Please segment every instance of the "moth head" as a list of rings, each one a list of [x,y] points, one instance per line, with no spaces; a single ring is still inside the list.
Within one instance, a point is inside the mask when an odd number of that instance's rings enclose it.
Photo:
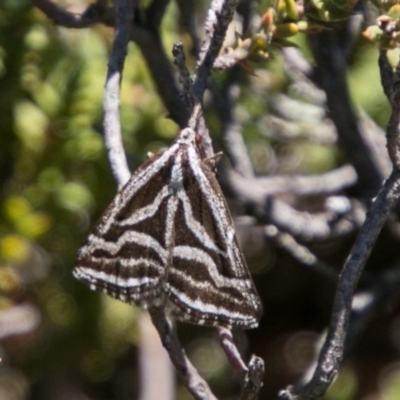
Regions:
[[[192,145],[195,144],[195,140],[196,134],[194,130],[190,128],[186,128],[182,130],[179,135],[178,142],[180,144]]]

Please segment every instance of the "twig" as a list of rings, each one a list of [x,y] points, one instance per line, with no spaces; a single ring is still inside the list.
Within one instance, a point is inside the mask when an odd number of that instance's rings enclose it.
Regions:
[[[242,359],[240,354],[235,344],[234,344],[232,332],[231,330],[224,327],[217,327],[216,329],[218,334],[221,345],[226,354],[231,365],[235,372],[243,379],[248,372],[248,368]]]
[[[132,28],[132,39],[139,47],[143,55],[155,84],[159,95],[168,111],[168,116],[182,128],[186,127],[189,119],[189,112],[181,98],[180,92],[170,60],[163,46],[159,31],[154,26],[149,27],[145,21],[136,20]]]
[[[183,100],[188,110],[192,110],[194,106],[194,96],[192,88],[193,87],[193,83],[186,65],[186,60],[182,43],[179,42],[174,43],[172,52],[174,57],[174,64],[177,66],[179,74],[179,80],[183,87]]]
[[[133,4],[132,0],[118,0],[116,3],[116,19],[117,25],[112,50],[110,55],[103,102],[104,112],[104,135],[106,148],[108,153],[108,157],[113,174],[120,188],[127,182],[130,176],[130,172],[127,163],[122,141],[121,128],[119,115],[120,93],[120,86],[123,68],[130,36],[130,29],[133,19]]]
[[[387,59],[385,51],[381,51],[379,58],[379,65],[381,73],[381,82],[392,109],[390,120],[387,129],[387,144],[389,156],[395,169],[400,170],[400,137],[399,133],[400,119],[400,62],[398,63],[395,73],[391,68]]]
[[[201,139],[200,146],[202,153],[208,158],[212,157],[213,153],[211,141],[208,130],[202,116],[202,107],[201,105],[203,94],[207,86],[207,81],[214,63],[223,43],[227,29],[233,17],[234,12],[239,0],[213,0],[208,11],[205,26],[206,35],[202,45],[197,64],[196,77],[193,86],[193,90],[195,103],[188,125],[197,132]]]
[[[263,385],[264,367],[264,363],[262,359],[254,355],[251,358],[248,365],[245,364],[234,342],[231,330],[224,327],[218,327],[217,330],[222,348],[225,352],[232,367],[236,373],[240,376],[242,389],[240,397],[241,400],[254,400],[258,398],[259,391]]]
[[[246,376],[243,384],[240,398],[248,400],[257,400],[260,390],[263,385],[264,369],[264,364],[263,360],[253,354],[248,364],[249,373]]]
[[[205,25],[206,35],[204,40],[202,46],[198,60],[198,65],[196,78],[194,84],[194,92],[196,97],[200,100],[207,85],[207,80],[209,76],[215,60],[220,50],[224,40],[227,29],[233,17],[234,12],[239,0],[213,0],[211,5],[208,11],[207,18]]]

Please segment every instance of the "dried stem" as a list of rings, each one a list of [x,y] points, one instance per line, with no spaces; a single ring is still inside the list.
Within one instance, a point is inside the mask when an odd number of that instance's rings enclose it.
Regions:
[[[117,25],[115,33],[113,45],[109,60],[108,70],[105,87],[105,91],[103,103],[104,111],[104,131],[105,143],[111,168],[120,189],[130,178],[130,172],[127,163],[122,141],[121,129],[119,113],[120,97],[120,87],[125,59],[130,36],[130,30],[133,19],[133,4],[132,0],[118,0],[116,3],[116,19]]]
[[[194,84],[194,93],[198,100],[200,100],[207,86],[207,80],[209,76],[215,60],[222,46],[226,33],[228,27],[232,20],[234,12],[240,0],[213,0],[208,12],[205,24],[206,35],[204,40],[202,46],[198,60],[198,65],[196,78]]]
[[[186,60],[184,52],[183,45],[181,42],[176,42],[173,47],[172,51],[174,58],[174,62],[178,69],[179,75],[179,80],[183,87],[183,99],[187,109],[192,110],[195,102],[194,98],[193,89],[192,91],[193,84],[192,80],[190,76],[190,73],[186,65]]]
[[[256,356],[252,356],[247,366],[244,361],[243,361],[233,339],[232,331],[223,327],[218,327],[217,330],[222,348],[225,352],[232,367],[236,373],[240,376],[242,389],[240,397],[241,400],[250,400],[257,399],[260,390],[263,385],[264,367],[264,363],[262,359]]]
[[[222,46],[228,26],[232,20],[234,12],[239,0],[213,0],[207,14],[207,18],[205,25],[206,35],[202,45],[197,64],[196,78],[193,85],[193,89],[195,104],[189,120],[189,127],[196,130],[201,139],[200,147],[206,158],[211,158],[213,154],[212,146],[210,137],[202,116],[202,108],[201,104],[203,95],[207,85],[207,81],[216,58]]]

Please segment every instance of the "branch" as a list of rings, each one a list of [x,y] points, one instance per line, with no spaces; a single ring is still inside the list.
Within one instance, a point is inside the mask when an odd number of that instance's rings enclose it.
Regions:
[[[198,60],[197,74],[194,84],[194,92],[196,97],[200,101],[207,86],[207,80],[209,76],[215,60],[222,46],[227,29],[232,20],[234,12],[239,0],[213,0],[208,12],[205,27],[206,35],[202,45]]]
[[[197,132],[201,139],[200,144],[200,149],[206,158],[210,158],[214,155],[210,137],[202,115],[202,98],[207,85],[207,81],[216,58],[222,46],[228,26],[232,20],[234,12],[239,0],[213,0],[208,11],[205,26],[206,35],[202,45],[197,64],[196,77],[193,86],[193,90],[195,103],[188,125]]]
[[[392,111],[386,133],[388,150],[389,156],[395,169],[400,170],[400,137],[399,133],[400,127],[400,62],[398,63],[395,73],[391,68],[387,59],[386,51],[381,51],[379,58],[379,65],[381,73],[381,82],[392,109]]]
[[[224,327],[217,327],[217,331],[221,345],[226,354],[231,365],[235,372],[240,376],[242,389],[240,397],[241,400],[254,400],[258,399],[259,391],[263,385],[264,367],[264,363],[262,359],[254,355],[252,356],[248,365],[246,365],[242,359],[233,339],[232,331]]]
[[[132,0],[119,0],[115,3],[116,7],[116,27],[113,45],[109,60],[108,70],[105,87],[105,92],[103,101],[104,113],[104,120],[103,122],[105,143],[111,168],[120,189],[126,183],[131,175],[127,163],[122,141],[121,128],[119,115],[120,95],[120,86],[123,68],[130,36],[130,29],[133,19],[133,4]]]
[[[195,102],[192,87],[193,89],[193,83],[191,78],[190,73],[186,65],[186,58],[185,56],[182,41],[174,43],[172,52],[174,57],[174,63],[177,67],[179,75],[179,79],[181,84],[183,88],[183,100],[187,109],[192,110]]]
[[[157,89],[157,91],[167,109],[169,118],[176,122],[180,128],[186,127],[189,119],[189,112],[181,98],[181,95],[171,63],[166,53],[158,30],[153,30],[143,21],[140,22],[136,21],[132,29],[132,40],[137,44],[141,51],[146,62]]]

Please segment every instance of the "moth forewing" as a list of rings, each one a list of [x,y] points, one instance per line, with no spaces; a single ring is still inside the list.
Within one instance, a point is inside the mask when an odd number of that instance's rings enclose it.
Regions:
[[[168,161],[175,152],[169,151],[150,157],[142,166],[138,168],[127,183],[118,193],[99,221],[93,232],[79,250],[74,275],[93,289],[103,291],[111,296],[126,302],[133,302],[143,306],[153,305],[162,302],[163,290],[163,278],[167,271],[168,253],[165,248],[163,224],[165,224],[166,206],[168,199],[168,187],[163,176],[168,176],[168,171],[162,171],[171,167]]]
[[[174,250],[173,265],[169,273],[168,286],[170,297],[176,308],[176,313],[183,314],[179,317],[198,323],[213,325],[222,325],[249,328],[257,325],[261,311],[260,302],[237,241],[232,220],[223,195],[214,174],[207,163],[203,163],[194,151],[190,147],[183,168],[185,190],[179,195],[183,210],[177,214],[176,229],[176,241],[179,245]]]
[[[133,175],[102,216],[97,226],[79,251],[74,275],[95,290],[101,290],[118,299],[144,306],[163,305],[179,319],[199,324],[220,325],[243,328],[256,327],[262,309],[256,291],[237,241],[232,220],[223,195],[213,171],[215,162],[203,162],[198,154],[195,142],[195,133],[190,129],[184,129],[174,144],[164,152],[150,157]]]

